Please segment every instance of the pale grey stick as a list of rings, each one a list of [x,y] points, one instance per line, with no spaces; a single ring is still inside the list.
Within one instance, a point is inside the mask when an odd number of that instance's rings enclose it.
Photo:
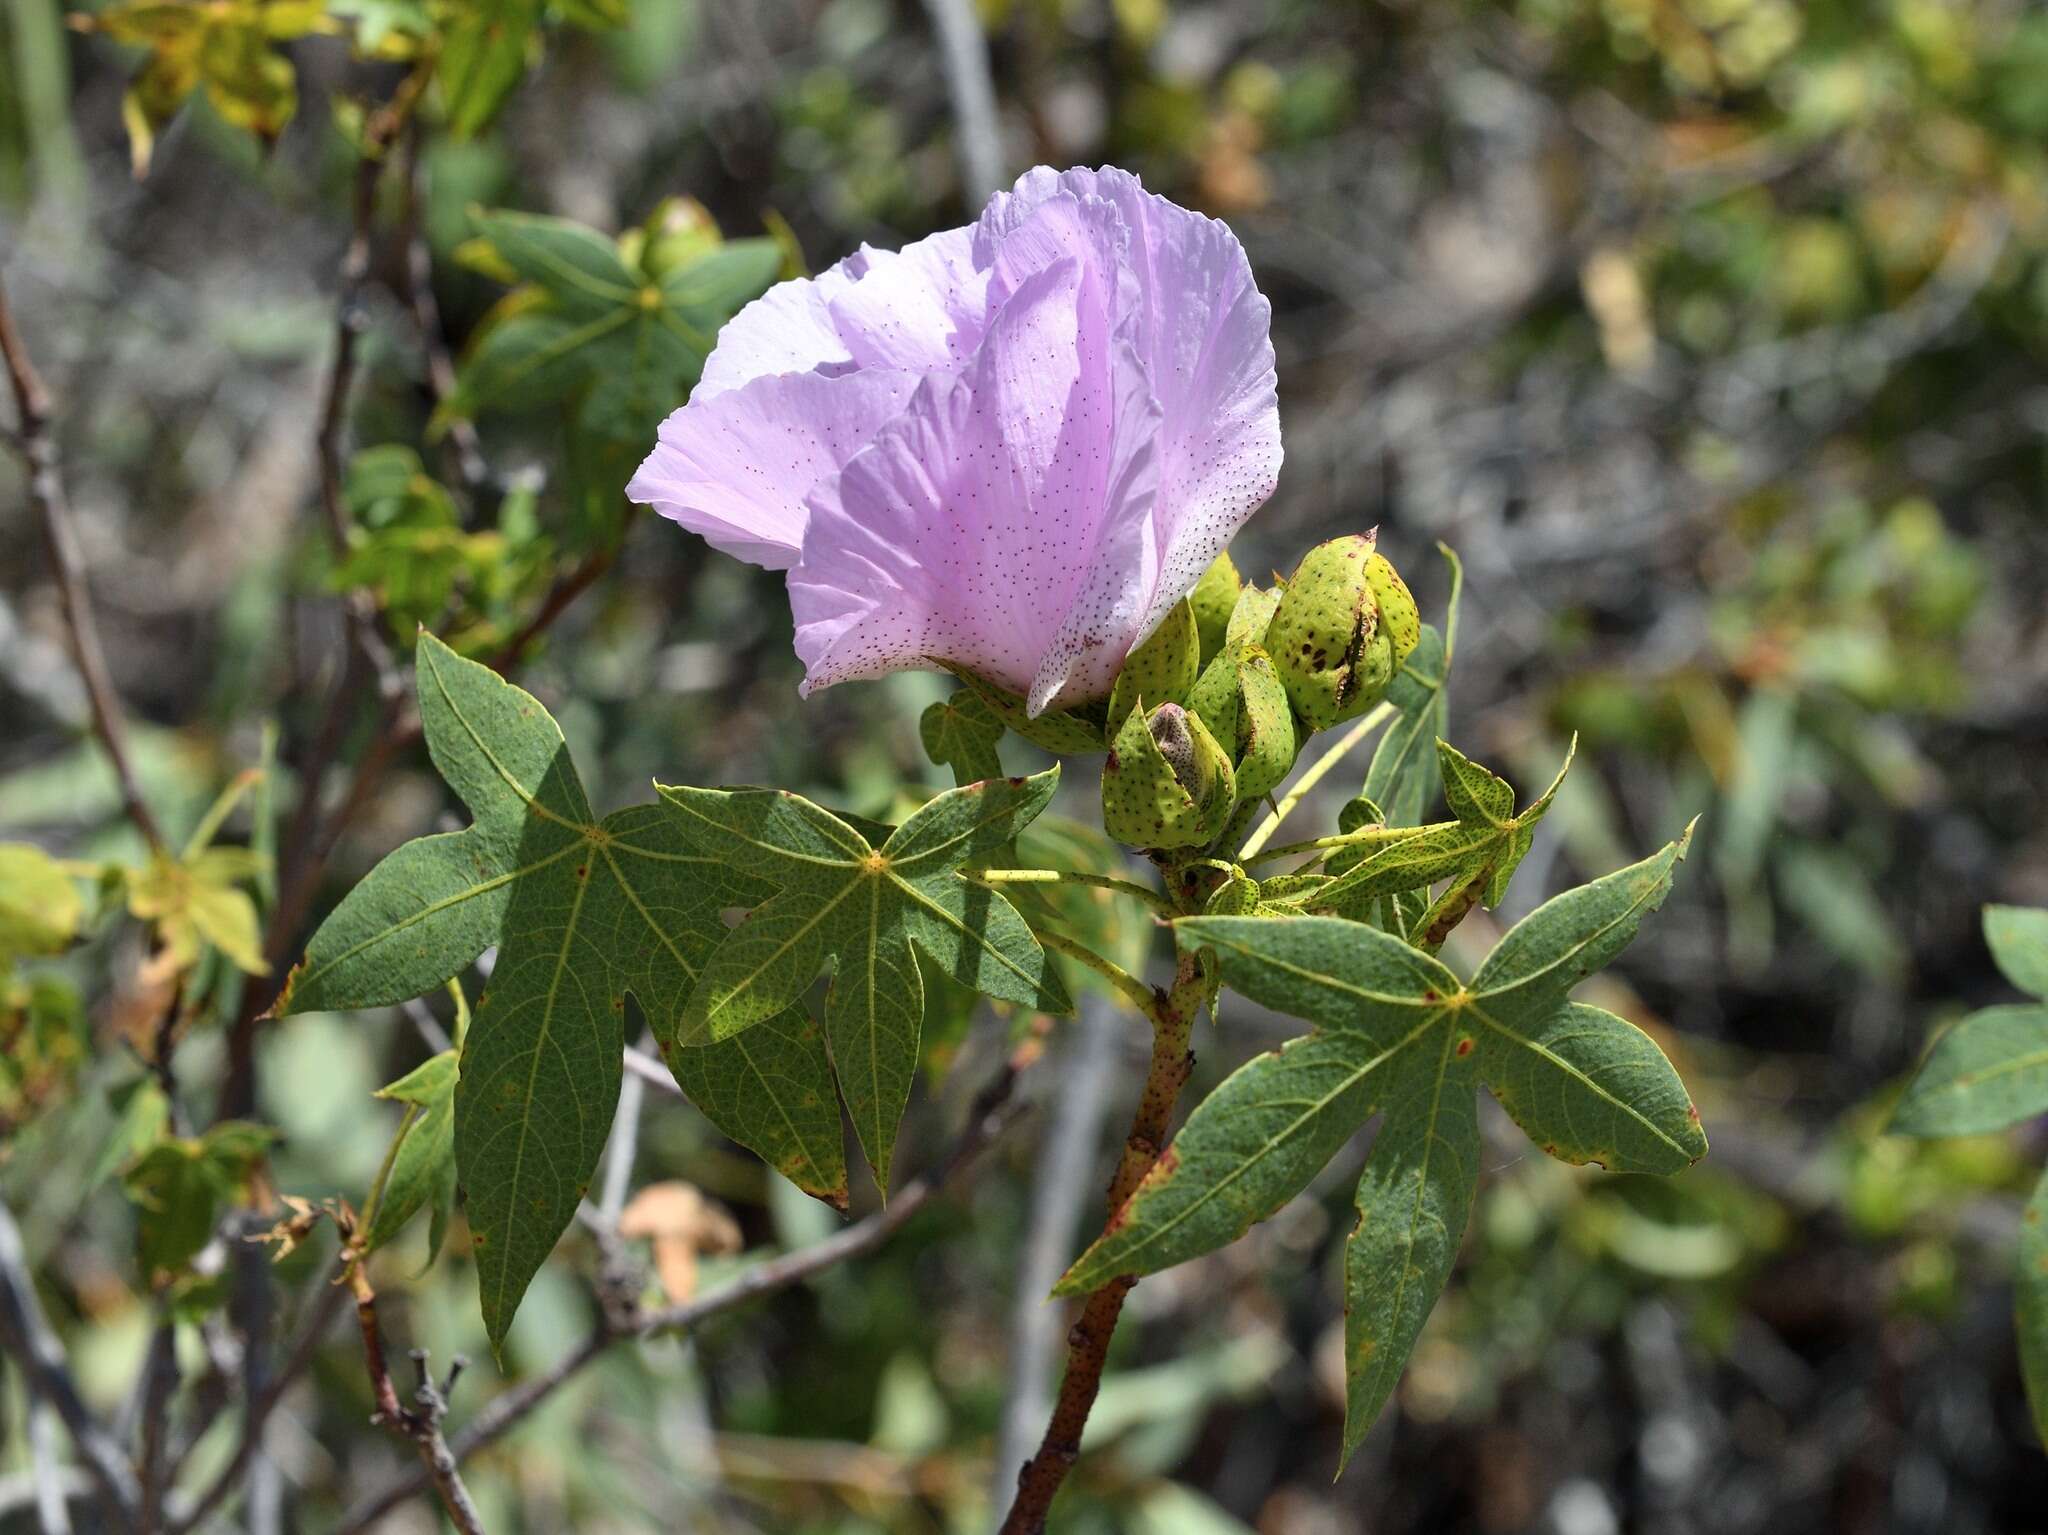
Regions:
[[[1099,993],[1084,992],[1054,1086],[1055,1108],[1041,1140],[1012,1306],[1007,1396],[1003,1404],[992,1476],[993,1508],[1005,1509],[1016,1488],[1018,1472],[1035,1449],[1052,1408],[1051,1373],[1062,1335],[1063,1305],[1050,1300],[1049,1292],[1070,1259],[1075,1224],[1092,1189],[1087,1178],[1098,1149],[1117,1052],[1117,1008]]]

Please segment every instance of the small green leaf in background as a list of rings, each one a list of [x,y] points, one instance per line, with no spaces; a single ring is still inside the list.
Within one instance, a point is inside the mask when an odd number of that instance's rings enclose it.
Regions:
[[[1450,1271],[1475,1191],[1479,1150],[1474,1091],[1483,1080],[1545,1151],[1566,1161],[1596,1160],[1617,1171],[1675,1172],[1706,1152],[1697,1114],[1676,1074],[1649,1038],[1614,1016],[1566,1002],[1572,986],[1617,955],[1668,891],[1684,840],[1641,862],[1551,900],[1506,934],[1469,984],[1411,944],[1354,921],[1327,917],[1199,917],[1174,924],[1183,952],[1212,951],[1225,983],[1258,1003],[1314,1024],[1313,1031],[1243,1065],[1196,1108],[1152,1172],[1060,1282],[1057,1294],[1082,1294],[1120,1274],[1148,1274],[1225,1245],[1298,1194],[1341,1146],[1378,1113],[1381,1127],[1358,1190],[1359,1223],[1347,1247],[1347,1457],[1381,1410]]]
[[[138,1250],[144,1269],[156,1279],[174,1278],[183,1273],[211,1239],[224,1205],[246,1184],[277,1136],[271,1128],[244,1121],[223,1121],[198,1138],[166,1137],[142,1152],[124,1173],[124,1187],[138,1210]]]
[[[918,1061],[924,991],[912,947],[964,985],[998,999],[1060,1013],[1071,1006],[1059,976],[1023,919],[1004,896],[960,873],[1008,843],[1046,806],[1059,779],[1056,767],[1030,778],[990,779],[937,795],[876,847],[858,828],[792,792],[657,786],[687,840],[708,856],[744,867],[779,891],[732,928],[704,968],[677,1027],[685,1048],[731,1040],[798,1001],[829,960],[833,968],[825,1025],[835,1072],[862,1147],[885,1191],[896,1130]]]
[[[952,769],[958,786],[1003,775],[998,748],[1005,727],[979,695],[963,685],[946,698],[929,705],[920,718],[920,738],[927,755],[934,764]]]
[[[12,975],[0,964],[0,1054],[0,1147],[5,1145],[21,1125],[45,1106],[60,1106],[70,1100],[80,1068],[90,1060],[92,1043],[85,1007],[76,987],[64,976],[53,974]]]
[[[2040,1002],[1991,1006],[1966,1016],[1940,1035],[1897,1104],[1891,1127],[1897,1133],[1916,1136],[1957,1136],[1997,1130],[2048,1111],[2048,911],[1990,905],[1983,914],[1984,931],[1995,962],[2015,987],[2044,999]]]
[[[381,445],[359,451],[350,462],[343,491],[350,514],[348,550],[330,576],[335,590],[369,590],[391,631],[409,641],[423,627],[441,628],[450,647],[468,655],[499,643],[549,576],[549,547],[532,518],[518,515],[517,502],[508,496],[496,528],[466,529],[452,495],[427,472],[416,450],[402,445]]]
[[[36,846],[23,843],[0,843],[0,976],[4,976],[18,958],[59,954],[76,939],[85,910],[74,877],[63,865]]]
[[[425,738],[438,770],[476,817],[469,830],[419,839],[390,854],[346,897],[316,933],[277,1006],[279,1014],[388,1005],[438,988],[496,942],[499,960],[464,1041],[454,1103],[454,1146],[477,1252],[483,1314],[494,1343],[500,1343],[527,1284],[575,1213],[609,1133],[622,1071],[624,997],[637,996],[685,1092],[720,1130],[764,1156],[806,1191],[843,1206],[846,1178],[829,1068],[815,1030],[801,1019],[699,1062],[675,1052],[677,1015],[704,961],[724,934],[720,911],[764,899],[769,889],[682,842],[676,817],[652,803],[594,817],[557,725],[533,697],[425,634],[418,644],[418,691]]]
[[[1984,933],[1995,963],[2006,978],[2019,990],[2048,1002],[2048,910],[1995,905],[1986,907],[1983,916]]]
[[[643,227],[616,241],[569,220],[515,212],[476,210],[472,216],[479,235],[461,251],[467,264],[520,284],[488,315],[459,371],[456,389],[438,419],[470,417],[487,408],[517,410],[568,402],[578,434],[602,442],[632,443],[636,462],[664,417],[687,399],[725,321],[778,279],[783,252],[773,239],[699,240],[686,260],[671,246],[652,245]],[[658,250],[670,263],[653,272],[644,263]]]
[[[435,76],[451,131],[458,139],[473,136],[489,123],[523,77],[536,41],[534,34],[541,12],[541,0],[470,0],[442,32]]]
[[[2038,1437],[2048,1447],[2048,1174],[2043,1174],[2022,1214],[2016,1269],[2016,1322],[2023,1377]]]
[[[202,87],[220,118],[271,143],[283,132],[297,110],[296,78],[290,60],[274,48],[276,42],[337,29],[324,0],[120,0],[95,12],[73,12],[67,19],[75,28],[98,31],[117,42],[149,49],[149,56],[123,98],[122,115],[130,137],[132,167],[138,179],[148,172],[156,133],[177,114],[193,91]]]

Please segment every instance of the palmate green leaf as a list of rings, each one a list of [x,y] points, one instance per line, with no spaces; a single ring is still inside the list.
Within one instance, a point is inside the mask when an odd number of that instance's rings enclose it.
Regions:
[[[826,1034],[839,1085],[867,1158],[885,1191],[895,1133],[917,1064],[924,991],[913,947],[962,984],[998,999],[1063,1013],[1070,1005],[1057,973],[1023,919],[1003,896],[959,873],[1013,840],[1048,803],[1058,779],[1058,767],[1033,777],[988,780],[937,795],[877,846],[861,829],[790,792],[658,786],[685,838],[708,855],[742,865],[778,890],[728,932],[690,994],[677,1029],[684,1047],[731,1040],[797,1001],[829,961],[834,973],[826,1008]]]
[[[390,855],[344,899],[315,935],[275,1009],[280,1013],[385,1006],[439,987],[495,942],[499,960],[465,1039],[454,1103],[454,1147],[476,1245],[483,1313],[494,1342],[501,1339],[526,1285],[574,1214],[610,1130],[622,1067],[624,997],[636,995],[672,1063],[678,1010],[724,931],[721,910],[763,899],[770,891],[683,841],[674,818],[654,803],[595,818],[556,724],[531,696],[423,634],[417,658],[423,732],[438,770],[475,816],[469,830],[415,840]],[[813,1029],[792,1018],[740,1049],[721,1046],[677,1068],[678,1083],[721,1131],[753,1149],[806,1190],[843,1207],[847,1186],[830,1074]]]
[[[2017,1252],[2015,1313],[2022,1373],[2038,1437],[2048,1447],[2048,1174],[2043,1174],[2023,1212]]]
[[[1423,624],[1416,647],[1387,688],[1387,700],[1398,712],[1375,748],[1361,794],[1384,808],[1386,825],[1418,825],[1441,791],[1442,775],[1432,744],[1447,734],[1447,678],[1454,652],[1463,576],[1461,561],[1447,546],[1440,546],[1451,569],[1444,632]]]
[[[1456,819],[1430,827],[1416,835],[1349,856],[1342,850],[1328,862],[1335,879],[1318,894],[1317,908],[1361,920],[1371,920],[1380,901],[1448,881],[1442,898],[1416,919],[1410,938],[1434,951],[1443,935],[1432,931],[1476,904],[1497,907],[1572,764],[1576,738],[1555,779],[1531,805],[1516,814],[1511,786],[1440,739],[1435,745],[1446,805]]]
[[[1340,1146],[1377,1113],[1382,1124],[1358,1192],[1360,1222],[1347,1251],[1349,1397],[1345,1453],[1356,1445],[1383,1404],[1448,1273],[1474,1192],[1477,1161],[1474,1091],[1483,1080],[1546,1151],[1570,1162],[1597,1158],[1616,1170],[1674,1172],[1706,1151],[1696,1112],[1675,1074],[1648,1037],[1613,1016],[1566,1003],[1570,985],[1617,954],[1668,890],[1683,840],[1649,859],[1552,900],[1508,933],[1470,984],[1403,940],[1358,922],[1328,917],[1190,917],[1174,925],[1183,952],[1211,951],[1227,984],[1260,1004],[1313,1023],[1314,1031],[1244,1065],[1197,1107],[1153,1171],[1059,1283],[1058,1294],[1084,1293],[1119,1275],[1150,1273],[1225,1245],[1302,1191]]]

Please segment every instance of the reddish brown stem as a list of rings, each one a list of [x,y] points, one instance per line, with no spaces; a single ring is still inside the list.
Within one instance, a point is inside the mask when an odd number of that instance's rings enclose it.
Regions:
[[[1041,1446],[1019,1473],[1017,1495],[999,1535],[1042,1535],[1052,1503],[1079,1455],[1082,1432],[1098,1395],[1109,1348],[1126,1297],[1137,1282],[1135,1274],[1116,1277],[1088,1296],[1069,1334],[1068,1358],[1058,1397]],[[1205,973],[1196,957],[1183,955],[1171,989],[1157,993],[1151,1017],[1155,1034],[1149,1071],[1109,1190],[1108,1205],[1112,1224],[1163,1153],[1176,1103],[1195,1062],[1189,1046],[1193,1024],[1208,987]]]
[[[402,1404],[389,1374],[376,1307],[376,1297],[359,1256],[349,1263],[348,1282],[354,1297],[376,1408],[375,1421],[412,1442],[449,1518],[461,1535],[483,1535],[483,1526],[441,1426],[447,1408],[446,1393],[451,1390],[464,1362],[457,1358],[444,1386],[437,1386],[430,1375],[424,1350],[412,1355],[421,1380],[411,1408]]]

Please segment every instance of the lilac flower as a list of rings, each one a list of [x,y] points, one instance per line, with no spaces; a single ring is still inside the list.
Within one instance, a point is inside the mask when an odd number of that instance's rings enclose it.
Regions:
[[[1105,697],[1128,651],[1170,611],[1273,488],[1281,458],[1269,309],[1239,243],[1225,226],[1149,193],[1126,171],[1039,168],[993,199],[978,222],[887,252],[866,247],[816,278],[780,284],[728,323],[688,404],[670,417],[627,492],[736,557],[787,572],[805,691],[907,668],[950,663],[1024,696],[1033,715]]]

